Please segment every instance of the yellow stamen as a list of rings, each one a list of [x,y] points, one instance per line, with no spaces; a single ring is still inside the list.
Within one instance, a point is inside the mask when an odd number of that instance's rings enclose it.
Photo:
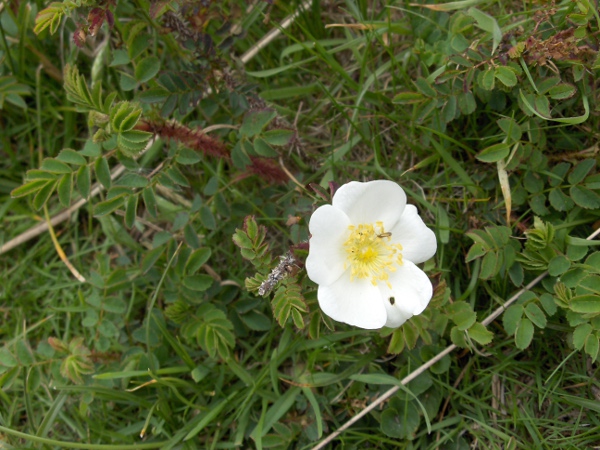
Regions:
[[[389,273],[395,271],[397,267],[403,264],[401,251],[402,247],[399,243],[390,244],[392,234],[384,230],[383,223],[379,221],[374,224],[361,224],[357,226],[349,225],[350,235],[344,244],[347,253],[346,268],[350,267],[352,280],[356,278],[368,278],[374,286],[383,281],[391,288],[389,281]]]

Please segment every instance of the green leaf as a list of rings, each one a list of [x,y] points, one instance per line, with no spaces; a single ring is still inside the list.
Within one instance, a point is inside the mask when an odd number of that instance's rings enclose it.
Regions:
[[[111,186],[112,182],[111,178],[110,169],[106,158],[102,157],[96,160],[94,164],[95,173],[97,178],[103,186],[108,190]]]
[[[31,365],[35,363],[35,358],[32,351],[27,342],[22,339],[18,339],[15,344],[15,352],[18,359],[22,365],[27,365],[27,366]]]
[[[189,187],[189,182],[186,176],[175,166],[171,166],[166,170],[164,172],[172,181],[181,186]]]
[[[131,130],[137,123],[142,113],[141,109],[137,104],[124,101],[119,103],[117,107],[111,113],[110,121],[113,128],[117,131],[122,132]]]
[[[307,308],[300,287],[296,284],[280,286],[276,291],[272,303],[274,316],[281,327],[284,327],[293,310],[299,313],[307,313]],[[305,325],[303,322],[299,324],[295,321],[296,327],[301,328]]]
[[[593,268],[592,270],[596,273],[600,273],[600,252],[597,251],[589,255],[585,262],[585,263],[588,267]]]
[[[109,67],[114,67],[116,66],[129,64],[131,62],[129,57],[126,51],[121,49],[118,49],[113,51],[113,57]]]
[[[504,117],[497,120],[497,124],[506,135],[510,143],[516,142],[520,140],[523,132],[520,126],[513,118]]]
[[[600,313],[600,295],[588,294],[590,295],[582,295],[576,296],[572,298],[569,306],[571,310],[578,313],[590,314],[596,314]]]
[[[577,90],[575,86],[567,83],[563,83],[550,88],[548,93],[551,98],[557,100],[563,100],[568,99],[572,97],[576,94]]]
[[[582,278],[579,282],[577,286],[577,294],[585,294],[592,293],[600,296],[600,276],[596,275],[589,275]],[[600,269],[600,267],[596,267],[596,270]]]
[[[211,255],[211,249],[207,247],[203,247],[196,250],[191,253],[186,263],[185,268],[185,273],[190,275],[194,274],[207,262]]]
[[[418,77],[415,82],[415,84],[420,93],[428,97],[435,98],[437,97],[437,93],[436,91],[425,78],[421,77]]]
[[[470,262],[484,255],[487,251],[481,243],[476,243],[473,244],[473,245],[470,249],[467,255],[465,260],[466,262]]]
[[[68,207],[70,204],[73,186],[72,183],[72,174],[64,174],[60,179],[57,186],[57,190],[60,202],[64,207]]]
[[[460,348],[464,348],[468,347],[467,341],[466,340],[464,331],[460,331],[455,325],[451,330],[450,336],[453,344]]]
[[[194,291],[204,291],[208,289],[212,284],[214,280],[209,275],[203,274],[197,275],[190,275],[183,278],[183,285],[187,288]]]
[[[523,306],[519,304],[513,304],[507,308],[502,317],[504,329],[508,335],[513,335],[516,331],[524,312]]]
[[[595,159],[587,159],[578,163],[571,171],[568,176],[568,182],[573,185],[578,184],[584,180],[591,170],[595,167],[596,163]]]
[[[539,299],[542,306],[544,310],[548,316],[551,316],[555,314],[557,310],[557,306],[554,300],[554,297],[550,294],[546,293],[541,295]]]
[[[58,174],[55,174],[41,170],[37,169],[31,169],[26,172],[26,177],[27,181],[38,180],[55,180],[58,178]]]
[[[567,211],[573,208],[573,201],[559,188],[555,188],[550,191],[548,198],[552,207],[559,211]]]
[[[522,350],[527,348],[530,344],[532,340],[534,333],[534,327],[531,321],[527,318],[523,318],[519,321],[515,335],[515,341],[516,347]]]
[[[462,114],[467,115],[471,114],[475,111],[477,106],[475,98],[471,90],[466,92],[461,92],[458,96],[458,105],[460,110]]]
[[[444,123],[448,123],[453,120],[456,116],[457,112],[457,97],[453,95],[448,97],[446,102],[442,108],[442,113],[441,113]]]
[[[563,255],[558,255],[550,260],[548,267],[548,271],[551,276],[557,276],[561,275],[567,271],[571,266],[571,261]]]
[[[39,12],[35,19],[35,26],[33,30],[36,35],[38,35],[47,28],[50,28],[50,34],[54,34],[58,29],[62,20],[62,18],[69,10],[66,4],[59,2],[52,2],[49,6]]]
[[[216,220],[211,210],[208,206],[204,205],[199,209],[200,221],[207,229],[212,230],[216,228]]]
[[[493,333],[486,328],[485,326],[478,322],[474,323],[467,331],[468,336],[473,340],[477,342],[482,345],[487,345],[492,341],[493,337]]]
[[[588,323],[584,323],[579,325],[574,329],[573,334],[573,345],[577,350],[581,350],[584,346],[588,336],[589,336],[592,331],[592,326]]]
[[[128,74],[124,72],[121,72],[119,78],[119,85],[122,90],[126,92],[134,90],[137,87],[138,83],[136,79]]]
[[[146,273],[153,267],[156,262],[160,257],[165,250],[165,247],[159,246],[145,253],[145,255],[143,256],[140,268],[142,273]]]
[[[197,315],[203,321],[197,326],[196,335],[198,344],[213,358],[219,353],[224,358],[229,356],[230,350],[235,344],[235,337],[231,331],[234,328],[230,321],[226,318],[225,314],[210,303],[205,303],[198,308]]]
[[[184,239],[188,246],[193,249],[198,249],[201,244],[198,235],[196,231],[191,223],[187,223],[184,228]]]
[[[501,261],[500,254],[490,251],[484,256],[482,261],[481,268],[479,276],[480,279],[489,279],[496,275],[500,269]]]
[[[66,163],[76,165],[83,165],[87,164],[87,159],[79,153],[73,149],[65,148],[59,154],[56,159],[57,160]]]
[[[67,94],[67,98],[71,101],[86,109],[94,108],[95,107],[92,95],[86,83],[85,77],[81,76],[76,66],[71,66],[67,64],[64,70],[64,88]]]
[[[402,92],[392,97],[392,103],[399,104],[412,104],[419,103],[425,99],[424,95],[418,92]]]
[[[151,216],[156,218],[158,213],[157,206],[156,198],[154,192],[153,187],[148,187],[142,190],[142,196],[145,205],[148,212]]]
[[[109,320],[105,319],[100,321],[97,329],[100,335],[109,338],[113,338],[119,335],[119,329]]]
[[[288,145],[294,137],[295,133],[293,130],[283,129],[273,129],[275,130],[270,130],[263,133],[262,136],[267,143],[271,145],[277,146],[281,146]]]
[[[160,69],[160,63],[159,59],[155,56],[148,56],[140,61],[135,68],[135,78],[139,83],[143,83],[148,81],[156,76]]]
[[[514,87],[517,83],[517,77],[514,71],[506,66],[499,66],[495,68],[494,76],[506,86],[509,87]]]
[[[263,138],[256,136],[253,142],[253,145],[255,150],[258,155],[266,157],[276,157],[279,155],[277,151],[275,151]]]
[[[481,78],[481,87],[486,90],[490,91],[494,89],[495,83],[495,70],[491,67],[481,73],[483,74]]]
[[[134,188],[144,188],[148,186],[149,180],[144,176],[133,172],[129,172],[124,175],[118,180],[118,186],[122,186]]]
[[[143,103],[147,103],[151,104],[156,103],[165,103],[165,101],[169,95],[169,92],[165,89],[161,87],[153,87],[142,92],[139,92],[136,98]]]
[[[120,195],[105,201],[99,203],[94,206],[94,216],[98,217],[106,215],[111,213],[118,209],[123,205],[126,195],[127,194],[120,194]]]
[[[502,39],[503,34],[495,18],[477,9],[477,8],[472,7],[467,10],[467,14],[475,19],[478,27],[492,35],[492,54],[495,52]]]
[[[515,286],[518,287],[522,285],[524,280],[524,270],[521,264],[517,262],[511,265],[508,271],[508,275]]]
[[[249,311],[249,312],[240,316],[241,319],[248,328],[255,331],[269,331],[273,326],[270,319],[264,314],[256,311]]]
[[[33,200],[33,207],[37,210],[41,209],[47,202],[54,191],[57,185],[57,181],[50,181],[40,189],[35,196]]]
[[[534,303],[528,303],[524,310],[525,314],[531,321],[535,325],[539,328],[545,328],[547,324],[547,320],[545,315],[543,311]]]
[[[550,105],[549,101],[547,97],[542,95],[536,95],[534,98],[534,104],[535,108],[539,113],[542,117],[551,118]]]
[[[434,98],[431,98],[419,105],[416,109],[416,117],[415,119],[417,123],[423,123],[436,109],[438,105],[438,100]]]
[[[404,402],[405,408],[404,410],[400,412],[394,408],[387,408],[381,415],[381,429],[384,434],[395,439],[407,439],[413,435],[419,427],[420,419],[420,415],[416,406],[414,406],[412,402]]]
[[[600,348],[600,344],[598,336],[594,334],[590,334],[587,338],[585,344],[585,353],[591,357],[592,361],[596,359]]]
[[[77,188],[82,198],[87,199],[90,193],[91,181],[90,166],[84,165],[79,168],[76,175],[76,182]]]
[[[500,143],[492,145],[486,148],[476,155],[476,157],[479,161],[490,163],[497,162],[504,159],[509,155],[510,151],[510,145],[507,143]]]
[[[131,195],[127,200],[126,205],[124,221],[126,227],[129,228],[133,227],[136,218],[139,195]]]
[[[554,77],[550,77],[540,80],[536,80],[537,90],[538,92],[542,94],[546,94],[550,89],[560,83],[561,81],[560,77],[556,76],[552,76]]]
[[[533,172],[527,171],[523,179],[523,186],[528,192],[533,194],[538,193],[542,191],[544,187],[544,182]]]
[[[463,301],[458,301],[448,306],[448,313],[449,317],[456,325],[459,330],[462,331],[469,329],[476,321],[476,314],[473,310],[471,306],[467,303]]]
[[[251,111],[247,113],[241,126],[239,131],[242,136],[252,137],[260,133],[265,126],[274,119],[277,115],[276,111],[272,109]]]
[[[146,147],[148,142],[152,136],[152,134],[148,132],[137,130],[132,130],[121,132],[117,135],[117,146],[122,153],[126,156],[133,158],[137,157]]]
[[[11,196],[14,198],[22,197],[37,192],[49,183],[52,182],[45,179],[35,179],[35,180],[28,182],[23,185],[16,188],[11,192]]]
[[[18,365],[18,361],[6,347],[2,347],[1,349],[0,347],[0,365],[4,366],[5,367],[15,367]]]
[[[40,165],[40,170],[46,171],[51,173],[62,174],[68,174],[72,173],[72,169],[66,164],[53,158],[47,158],[42,161],[41,167]]]
[[[178,154],[177,153],[176,159],[177,163],[184,165],[190,165],[195,164],[201,161],[202,159],[201,155],[197,152],[188,148],[182,148]]]
[[[568,172],[571,167],[571,164],[564,162],[560,162],[553,167],[551,171],[551,176],[548,177],[549,184],[553,187],[559,186],[563,181]]]
[[[586,209],[596,209],[600,208],[600,195],[593,191],[587,188],[582,186],[577,185],[571,187],[569,191],[572,199],[579,206]]]

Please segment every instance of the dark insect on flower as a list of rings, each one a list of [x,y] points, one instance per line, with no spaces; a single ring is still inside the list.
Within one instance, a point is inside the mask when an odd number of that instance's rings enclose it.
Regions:
[[[280,263],[271,271],[266,280],[262,283],[258,289],[258,293],[261,297],[271,292],[285,277],[295,275],[299,269],[296,259],[291,251],[288,251],[287,253],[280,257]]]

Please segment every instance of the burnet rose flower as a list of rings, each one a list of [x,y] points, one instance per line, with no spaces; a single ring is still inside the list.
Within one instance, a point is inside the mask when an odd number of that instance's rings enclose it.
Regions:
[[[332,204],[319,207],[312,215],[309,224],[311,236],[309,254],[306,261],[306,268],[309,278],[318,284],[318,302],[323,312],[335,320],[366,329],[375,329],[383,327],[398,327],[414,315],[420,314],[427,306],[432,296],[432,284],[428,277],[416,264],[426,261],[435,254],[437,246],[435,235],[424,223],[420,217],[415,206],[406,204],[406,194],[398,184],[384,180],[365,182],[350,182],[340,187],[333,196]]]

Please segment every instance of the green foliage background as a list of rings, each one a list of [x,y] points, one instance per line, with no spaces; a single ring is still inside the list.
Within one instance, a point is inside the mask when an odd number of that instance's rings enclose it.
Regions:
[[[600,341],[600,252],[592,235],[600,227],[600,186],[598,134],[599,14],[594,0],[551,2],[466,1],[417,3],[402,1],[247,2],[229,1],[130,2],[62,1],[0,3],[0,272],[0,307],[5,319],[0,330],[0,440],[3,448],[182,448],[311,448],[352,418],[393,385],[401,389],[335,440],[341,448],[585,448],[600,444],[598,364]],[[330,198],[330,183],[387,178],[400,183],[438,237],[438,253],[423,266],[436,287],[430,307],[397,330],[365,331],[332,322],[318,310],[315,287],[302,271],[310,212]],[[398,381],[452,343],[459,347],[405,387]],[[71,213],[31,239],[23,234],[68,209]],[[493,322],[484,319],[528,284],[529,288]]]

